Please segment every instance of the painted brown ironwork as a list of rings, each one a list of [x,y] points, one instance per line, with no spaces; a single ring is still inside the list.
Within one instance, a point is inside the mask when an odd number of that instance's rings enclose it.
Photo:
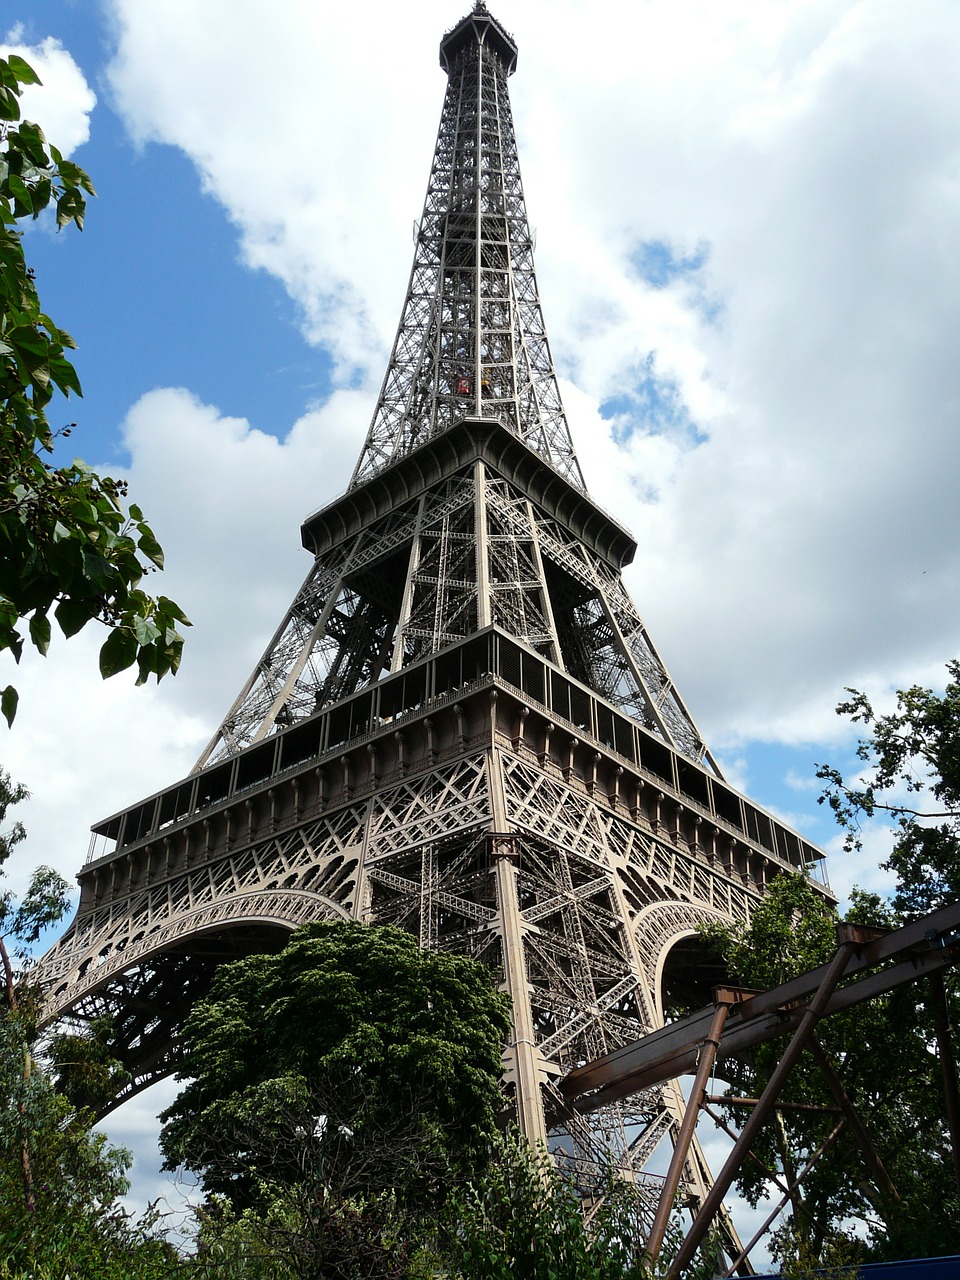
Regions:
[[[900,1199],[867,1129],[816,1036],[817,1021],[916,981],[942,985],[944,971],[960,962],[960,901],[952,902],[895,930],[842,923],[837,926],[837,950],[830,961],[763,992],[718,986],[714,992],[714,1004],[572,1070],[559,1084],[560,1106],[584,1115],[696,1071],[696,1080],[687,1102],[677,1146],[692,1132],[701,1108],[731,1137],[733,1147],[667,1272],[668,1280],[679,1280],[722,1206],[723,1196],[748,1156],[784,1194],[747,1247],[740,1250],[725,1274],[734,1274],[792,1196],[794,1189],[845,1125],[851,1131],[878,1197],[894,1202]],[[786,1181],[762,1163],[753,1148],[756,1135],[775,1108],[834,1113],[839,1122],[795,1178]],[[749,1059],[757,1045],[791,1034],[791,1039],[759,1098],[715,1096],[706,1094],[707,1068],[730,1059]],[[780,1101],[779,1095],[804,1049],[809,1049],[833,1098],[833,1107]],[[948,1026],[938,1040],[947,1121],[956,1164],[960,1135],[953,1121],[957,1087],[955,1060]],[[651,1261],[656,1261],[671,1195],[671,1169],[647,1246]],[[734,1133],[710,1107],[711,1103],[750,1108],[749,1120]]]
[[[636,544],[586,493],[563,412],[540,309],[507,91],[517,46],[480,3],[440,44],[448,85],[408,292],[370,431],[348,490],[301,527],[313,567],[255,669],[191,775],[97,824],[74,924],[41,963],[50,1016],[86,1018],[114,1009],[133,1093],[173,1069],[178,1021],[225,956],[275,946],[304,921],[341,917],[400,925],[427,946],[468,953],[487,964],[514,1000],[514,1030],[503,1054],[506,1101],[529,1139],[547,1142],[595,1200],[610,1162],[635,1181],[651,1219],[660,1189],[644,1170],[675,1133],[684,1101],[671,1083],[585,1114],[566,1104],[556,1084],[572,1070],[661,1025],[661,974],[671,948],[709,920],[746,920],[774,875],[816,864],[820,852],[727,784],[688,712],[620,579]],[[702,1201],[710,1175],[694,1138],[682,1172],[684,1195]]]

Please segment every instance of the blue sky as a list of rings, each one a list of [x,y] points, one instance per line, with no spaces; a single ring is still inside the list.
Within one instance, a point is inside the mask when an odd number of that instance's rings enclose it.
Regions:
[[[135,145],[111,104],[104,71],[111,51],[107,29],[92,17],[98,6],[40,1],[22,21],[22,41],[28,45],[53,36],[69,51],[98,98],[90,119],[90,136],[74,156],[92,175],[99,197],[91,201],[84,233],[54,234],[48,225],[31,231],[29,252],[45,307],[76,337],[84,399],[75,412],[79,426],[71,445],[90,459],[125,461],[117,427],[143,390],[156,386],[185,386],[226,413],[243,415],[264,431],[281,434],[308,403],[329,392],[328,365],[322,350],[305,342],[299,327],[296,305],[277,280],[263,271],[244,270],[238,261],[237,238],[222,205],[201,190],[195,168],[182,150],[160,145]]]
[[[850,763],[853,738],[832,712],[848,684],[885,698],[904,683],[935,683],[960,647],[960,542],[957,525],[960,287],[960,10],[951,1],[854,3],[850,0],[668,0],[589,7],[584,0],[514,0],[495,9],[521,47],[512,95],[544,309],[571,427],[593,496],[636,535],[640,550],[626,580],[680,691],[732,780],[816,841],[839,844],[817,799],[813,762]],[[35,793],[25,813],[33,856],[72,874],[84,857],[90,823],[186,773],[233,699],[307,569],[298,522],[345,487],[370,417],[403,297],[443,92],[436,43],[462,10],[447,0],[332,8],[299,0],[271,7],[263,0],[15,0],[3,10],[8,35],[33,49],[47,85],[34,110],[54,141],[87,137],[73,152],[99,189],[82,236],[33,227],[27,243],[47,311],[75,335],[85,398],[62,408],[79,425],[68,446],[94,464],[123,469],[169,554],[163,589],[183,603],[194,622],[181,675],[150,691],[96,679],[95,642],[81,637],[17,673],[24,702],[3,763]],[[832,883],[884,889],[882,832],[854,859],[833,858]]]

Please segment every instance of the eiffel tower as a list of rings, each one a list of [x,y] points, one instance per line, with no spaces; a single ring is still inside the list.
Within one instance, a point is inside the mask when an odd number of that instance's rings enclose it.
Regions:
[[[709,920],[746,921],[773,876],[809,866],[821,853],[728,785],[668,674],[620,577],[636,550],[632,537],[587,494],[564,414],[540,306],[507,87],[518,57],[512,37],[480,1],[441,41],[440,62],[449,79],[402,318],[366,440],[347,491],[301,526],[314,565],[259,662],[190,776],[96,825],[75,921],[40,964],[49,1018],[112,1015],[131,1082],[118,1102],[175,1070],[178,1026],[223,959],[281,947],[291,930],[309,921],[342,918],[400,925],[427,946],[466,953],[489,965],[513,1000],[514,1026],[504,1053],[504,1089],[513,1117],[530,1141],[548,1143],[588,1188],[592,1171],[611,1161],[642,1188],[649,1159],[676,1124],[682,1101],[675,1087],[653,1090],[585,1117],[566,1106],[556,1085],[566,1072],[662,1024],[662,979],[672,949]],[[685,1187],[693,1203],[702,1198],[710,1173],[694,1144]]]

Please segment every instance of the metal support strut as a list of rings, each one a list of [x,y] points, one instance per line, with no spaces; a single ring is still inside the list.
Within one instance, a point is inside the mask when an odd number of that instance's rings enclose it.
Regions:
[[[856,940],[844,940],[840,945],[786,1050],[728,1157],[667,1274],[666,1280],[678,1280],[684,1268],[688,1266],[705,1236],[745,1158],[801,1054],[813,1035],[817,1022],[848,965],[856,945]]]

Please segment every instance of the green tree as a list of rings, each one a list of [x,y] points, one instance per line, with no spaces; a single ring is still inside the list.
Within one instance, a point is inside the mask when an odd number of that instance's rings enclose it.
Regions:
[[[4,1010],[0,1017],[0,1278],[13,1277],[58,1280],[112,1280],[135,1275],[141,1280],[166,1275],[171,1251],[146,1228],[129,1222],[117,1199],[127,1188],[125,1173],[130,1158],[125,1151],[111,1147],[104,1136],[90,1132],[92,1117],[72,1108],[34,1058],[30,1017]],[[23,1152],[29,1152],[29,1194],[25,1188]]]
[[[851,1241],[844,1224],[856,1219],[866,1224],[871,1257],[930,1256],[960,1248],[960,1204],[952,1190],[952,1166],[937,1061],[929,1051],[934,1032],[924,990],[910,985],[822,1020],[816,1033],[876,1147],[900,1198],[892,1197],[871,1181],[862,1153],[849,1129],[845,1128],[791,1195],[787,1224],[774,1236],[773,1247],[784,1261],[813,1257],[823,1264],[849,1258]],[[732,978],[743,986],[764,989],[826,962],[835,951],[838,914],[803,876],[779,876],[745,928],[713,927],[706,934],[725,957]],[[790,1186],[838,1122],[836,1112],[795,1110],[784,1104],[762,1130],[752,1153]],[[780,1096],[780,1103],[827,1108],[835,1105],[815,1058],[807,1052],[801,1059]],[[776,1040],[753,1049],[750,1059],[731,1070],[729,1096],[759,1096],[783,1050],[783,1041]],[[855,892],[848,920],[873,926],[894,927],[896,914],[875,896]],[[737,1181],[742,1194],[753,1205],[771,1188],[770,1178],[754,1159],[746,1161]],[[726,1118],[735,1126],[745,1115],[738,1106],[727,1105]]]
[[[947,662],[948,679],[943,695],[919,685],[898,691],[895,711],[878,715],[864,693],[848,687],[849,698],[839,704],[836,711],[871,731],[859,741],[856,754],[864,766],[860,777],[848,782],[837,769],[825,764],[817,767],[817,777],[827,783],[819,803],[828,803],[844,833],[847,851],[861,847],[863,825],[875,820],[896,822],[893,850],[883,866],[897,874],[897,886],[893,902],[898,915],[907,920],[960,898],[960,661]]]
[[[25,60],[13,55],[0,60],[0,650],[8,650],[18,662],[26,639],[45,655],[52,638],[52,618],[67,638],[95,619],[110,628],[98,661],[105,678],[137,663],[139,683],[178,670],[184,640],[177,627],[190,624],[178,606],[162,595],[153,598],[139,586],[146,573],[163,567],[163,551],[137,505],[124,510],[126,483],[96,473],[80,460],[56,467],[49,461],[57,436],[68,436],[75,423],[53,431],[47,415],[54,393],[81,395],[79,379],[65,352],[76,344],[42,309],[32,270],[26,263],[18,223],[54,206],[58,229],[73,223],[82,230],[86,194],[95,194],[88,175],[47,142],[38,125],[20,119],[21,86],[40,82]],[[18,694],[10,684],[0,692],[0,710],[10,725],[16,713]]]
[[[612,1174],[599,1193],[588,1225],[580,1198],[546,1152],[534,1153],[520,1136],[509,1134],[497,1144],[495,1158],[480,1179],[457,1188],[442,1214],[436,1274],[472,1280],[509,1280],[520,1275],[527,1280],[654,1280],[645,1260],[643,1244],[648,1224],[646,1208],[635,1187]],[[718,1274],[717,1265],[723,1255],[709,1239],[686,1274],[688,1280]],[[659,1274],[665,1272],[672,1251],[683,1235],[678,1221],[670,1230]]]
[[[500,1108],[500,1054],[509,1025],[508,1001],[494,989],[488,970],[465,957],[421,950],[414,937],[395,928],[339,922],[306,925],[278,955],[252,956],[218,968],[208,997],[196,1004],[183,1027],[179,1078],[188,1082],[164,1115],[160,1141],[169,1170],[183,1164],[199,1173],[206,1192],[227,1197],[237,1212],[261,1205],[282,1188],[304,1188],[315,1203],[371,1207],[388,1200],[402,1211],[441,1201],[445,1184],[485,1167]]]
[[[126,1188],[127,1152],[110,1147],[104,1136],[92,1133],[93,1112],[73,1106],[55,1087],[36,1054],[36,1017],[40,1000],[30,981],[31,950],[44,929],[61,919],[68,906],[67,883],[54,870],[40,866],[19,902],[11,890],[0,891],[0,956],[4,990],[0,1010],[0,1280],[12,1277],[52,1278],[70,1275],[77,1280],[110,1280],[134,1273],[146,1279],[164,1274],[171,1252],[145,1229],[130,1224],[116,1202]],[[0,769],[0,868],[26,836],[20,821],[6,826],[9,810],[26,798],[27,792]]]

